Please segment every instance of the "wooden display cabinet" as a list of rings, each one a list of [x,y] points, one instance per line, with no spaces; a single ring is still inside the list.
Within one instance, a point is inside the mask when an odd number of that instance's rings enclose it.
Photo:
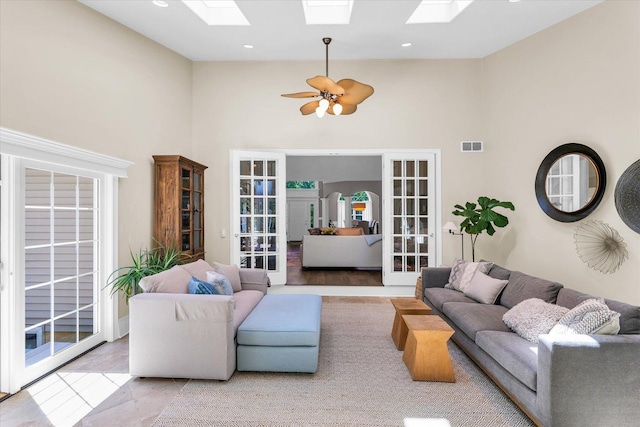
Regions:
[[[204,259],[204,171],[208,167],[178,155],[154,155],[155,166],[154,187],[154,239],[165,247],[175,247],[180,249],[193,260]]]

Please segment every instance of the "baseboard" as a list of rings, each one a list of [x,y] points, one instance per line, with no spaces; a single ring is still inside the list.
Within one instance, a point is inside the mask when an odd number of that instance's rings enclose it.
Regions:
[[[117,320],[119,321],[118,322],[118,337],[121,338],[125,336],[129,333],[129,315],[127,315]]]

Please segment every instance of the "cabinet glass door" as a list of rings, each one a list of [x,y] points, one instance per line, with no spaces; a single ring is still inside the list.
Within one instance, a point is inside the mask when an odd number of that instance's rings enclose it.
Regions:
[[[185,168],[181,168],[181,214],[182,218],[181,237],[181,241],[182,251],[192,253],[192,248],[193,248],[191,235],[192,221],[191,208],[192,204],[191,195],[191,169]]]
[[[204,233],[203,220],[203,212],[204,214],[203,205],[204,201],[203,194],[203,172],[197,169],[193,169],[193,212],[192,210],[193,217],[193,247],[194,253],[198,253],[203,252]]]

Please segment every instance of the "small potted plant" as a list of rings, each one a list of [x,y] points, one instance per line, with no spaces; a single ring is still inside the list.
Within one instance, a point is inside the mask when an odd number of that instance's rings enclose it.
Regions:
[[[467,202],[464,207],[461,205],[455,205],[456,210],[452,212],[454,215],[466,217],[460,224],[460,230],[470,235],[472,250],[472,261],[475,261],[475,243],[479,235],[485,230],[491,237],[496,231],[495,227],[503,228],[507,226],[509,222],[507,217],[493,210],[494,208],[499,207],[505,208],[514,211],[516,207],[510,202],[503,202],[487,197],[482,196],[478,198],[478,203]]]
[[[136,254],[130,252],[133,265],[121,267],[112,272],[108,278],[106,286],[111,288],[111,296],[121,290],[125,296],[126,301],[137,293],[143,291],[139,286],[140,279],[164,271],[184,262],[186,256],[182,251],[171,247],[167,248],[159,244],[152,249],[141,250]]]

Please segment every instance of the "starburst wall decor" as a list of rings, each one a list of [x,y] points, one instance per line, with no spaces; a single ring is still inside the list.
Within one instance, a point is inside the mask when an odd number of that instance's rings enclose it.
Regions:
[[[607,224],[600,220],[588,220],[578,226],[574,233],[574,240],[577,252],[582,261],[586,263],[589,267],[604,273],[612,273],[618,270],[628,257],[627,246],[618,232]]]

